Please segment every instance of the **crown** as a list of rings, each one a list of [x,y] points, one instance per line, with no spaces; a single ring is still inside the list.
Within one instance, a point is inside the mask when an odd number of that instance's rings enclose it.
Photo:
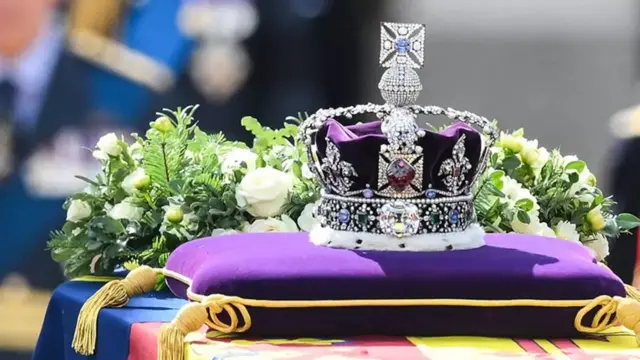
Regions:
[[[386,103],[382,105],[369,104],[333,109],[320,109],[302,123],[300,133],[307,149],[310,167],[323,186],[322,194],[315,213],[321,224],[310,233],[311,241],[319,245],[351,249],[407,251],[441,251],[476,248],[484,244],[484,233],[476,222],[471,188],[486,166],[490,149],[498,137],[498,129],[487,119],[469,112],[415,104],[423,87],[415,69],[424,66],[425,25],[415,24],[381,23],[381,38],[380,65],[386,69],[379,83],[380,92]],[[418,117],[423,115],[444,116],[453,123],[441,131],[423,129],[418,126]],[[346,126],[337,120],[367,113],[376,114],[378,121]]]

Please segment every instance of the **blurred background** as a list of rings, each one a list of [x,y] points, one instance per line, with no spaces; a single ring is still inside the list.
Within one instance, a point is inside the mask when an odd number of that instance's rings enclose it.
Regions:
[[[634,190],[640,180],[635,138],[621,140],[612,136],[610,117],[640,102],[637,86],[640,75],[640,4],[633,0],[482,0],[87,0],[0,0],[0,299],[0,359],[28,359],[35,342],[51,291],[65,278],[45,250],[49,232],[63,224],[65,214],[61,207],[66,196],[83,188],[74,175],[92,176],[98,163],[84,147],[92,148],[101,134],[113,131],[119,133],[143,132],[158,110],[199,103],[198,122],[207,131],[224,131],[231,140],[249,140],[238,119],[249,114],[276,128],[288,116],[322,107],[335,107],[380,100],[376,85],[382,72],[378,62],[379,21],[418,22],[427,25],[426,66],[421,72],[425,88],[420,103],[454,107],[498,119],[504,129],[526,128],[526,136],[549,148],[561,146],[564,154],[575,154],[588,162],[600,185],[623,199],[620,209],[639,213],[640,196]],[[632,235],[614,260],[625,277],[634,267],[636,246]]]

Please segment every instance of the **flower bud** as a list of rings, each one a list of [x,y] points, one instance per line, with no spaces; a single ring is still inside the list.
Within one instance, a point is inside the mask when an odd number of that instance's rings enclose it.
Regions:
[[[536,148],[528,147],[524,147],[520,153],[520,155],[522,162],[528,165],[533,165],[537,163],[540,157],[540,153],[538,149]]]
[[[151,127],[163,133],[165,133],[173,129],[173,124],[169,118],[165,116],[159,118],[155,121],[151,123]]]
[[[184,215],[181,209],[177,207],[169,209],[166,215],[167,221],[172,222],[170,223],[176,224],[180,223],[184,219]]]
[[[606,221],[601,212],[601,208],[602,207],[598,206],[588,212],[586,216],[587,223],[588,223],[593,230],[598,231],[602,230],[606,225]]]
[[[519,153],[522,149],[524,145],[524,139],[519,137],[515,137],[511,135],[507,134],[502,134],[498,142],[498,146],[506,149],[510,150],[515,153]]]
[[[150,178],[148,175],[144,175],[140,177],[134,182],[134,187],[138,190],[143,190],[149,186],[150,182]]]

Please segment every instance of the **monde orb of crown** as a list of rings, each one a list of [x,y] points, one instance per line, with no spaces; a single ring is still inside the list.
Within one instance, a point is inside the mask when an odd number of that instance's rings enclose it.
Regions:
[[[415,70],[407,66],[394,66],[386,70],[382,76],[378,86],[384,100],[389,104],[396,106],[405,106],[413,104],[416,102],[423,88],[419,76]]]

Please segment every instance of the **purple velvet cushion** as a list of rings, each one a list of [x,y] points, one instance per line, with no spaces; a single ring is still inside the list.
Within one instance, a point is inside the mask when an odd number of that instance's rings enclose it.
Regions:
[[[265,300],[287,299],[292,300],[450,298],[471,299],[591,299],[600,295],[625,296],[624,286],[614,274],[597,264],[586,248],[568,241],[526,235],[506,234],[490,234],[486,236],[486,246],[472,250],[431,253],[353,251],[316,246],[309,242],[307,233],[256,233],[215,237],[189,242],[178,248],[169,258],[167,268],[193,278],[193,291],[200,294],[219,294]],[[520,308],[424,307],[307,308],[303,309],[283,309],[249,308],[253,324],[248,334],[264,336],[334,336],[368,334],[395,335],[453,335],[547,337],[566,337],[578,335],[574,327],[574,318],[579,308]],[[177,296],[185,297],[185,287],[171,280],[168,285]]]

